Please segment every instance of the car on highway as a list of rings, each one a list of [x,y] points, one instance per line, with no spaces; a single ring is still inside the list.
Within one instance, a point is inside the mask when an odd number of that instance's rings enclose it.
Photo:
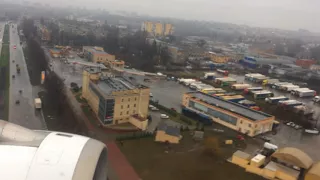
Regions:
[[[169,119],[169,116],[165,114],[161,114],[160,117],[162,119]]]

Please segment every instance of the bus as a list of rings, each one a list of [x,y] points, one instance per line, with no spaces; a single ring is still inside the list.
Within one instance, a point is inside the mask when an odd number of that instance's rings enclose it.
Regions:
[[[269,97],[265,99],[265,101],[271,104],[276,104],[280,101],[283,101],[288,100],[290,99],[284,96],[279,96],[277,97]]]
[[[264,90],[262,91],[254,91],[252,92],[253,94],[254,99],[264,99],[269,97],[273,97],[274,95],[273,93],[269,91]]]
[[[247,88],[244,90],[244,94],[251,94],[253,90],[254,91],[260,91],[264,89],[261,87],[250,87],[252,88]]]

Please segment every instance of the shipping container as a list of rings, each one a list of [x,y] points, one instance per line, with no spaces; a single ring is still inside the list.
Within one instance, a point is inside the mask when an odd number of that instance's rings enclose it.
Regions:
[[[298,90],[296,95],[300,97],[300,98],[303,97],[312,97],[316,96],[316,92],[313,90],[309,90],[311,89],[307,90]]]
[[[243,90],[247,88],[250,88],[252,86],[249,84],[233,84],[231,87],[231,89],[236,90]]]
[[[297,95],[298,91],[303,90],[309,90],[309,88],[299,88],[297,89],[291,90],[291,94],[293,95]]]

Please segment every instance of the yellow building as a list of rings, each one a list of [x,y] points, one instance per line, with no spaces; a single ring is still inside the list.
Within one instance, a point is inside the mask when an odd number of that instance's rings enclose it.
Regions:
[[[154,30],[153,26],[153,22],[143,22],[142,27],[142,29],[140,30],[145,31],[149,33],[153,34],[153,28]]]
[[[316,163],[312,165],[312,166],[308,172],[306,173],[305,180],[320,180],[320,161]]]
[[[180,140],[183,137],[180,134],[180,130],[179,128],[170,126],[164,123],[162,123],[157,126],[157,130],[155,140],[157,142],[166,142],[174,144],[178,144]]]
[[[231,102],[222,99],[218,97],[214,97],[210,95],[199,92],[190,92],[183,95],[182,102],[183,109],[191,112],[196,113],[204,117],[209,121],[218,123],[234,130],[252,137],[272,130],[273,122],[275,117],[271,115],[258,111],[253,110]]]
[[[150,35],[155,36],[165,36],[172,35],[174,30],[174,28],[172,24],[165,23],[167,24],[151,22],[145,21],[147,22],[143,22],[142,25],[141,30],[144,31],[148,32]]]
[[[226,55],[218,53],[212,52],[207,52],[206,51],[205,56],[215,63],[227,63],[229,61],[230,57]]]
[[[104,51],[105,50],[101,47],[93,46],[95,47],[89,46],[83,46],[83,52],[86,58],[90,61],[96,63],[102,63],[108,67],[111,67],[124,68],[125,64],[125,62],[120,60],[116,60],[115,55],[110,54]]]
[[[83,78],[82,95],[88,102],[88,103],[99,119],[104,126],[123,123],[130,122],[136,126],[141,129],[146,129],[147,123],[148,108],[149,104],[150,89],[147,87],[141,85],[137,86],[133,84],[128,80],[122,77],[110,77],[104,76],[104,73],[98,70],[90,68],[88,68],[83,71]]]
[[[173,33],[173,25],[171,24],[165,24],[164,35],[166,36],[174,34]]]
[[[162,36],[164,31],[163,26],[163,24],[161,23],[155,23],[154,26],[155,26],[154,31],[155,36]]]
[[[319,180],[320,176],[320,167],[318,162],[312,166],[313,162],[311,158],[307,154],[300,150],[295,148],[290,147],[286,147],[278,150],[273,153],[273,154],[265,156],[261,154],[256,155],[253,157],[248,154],[241,151],[235,152],[232,157],[231,162],[244,168],[248,172],[256,174],[262,176],[267,179],[292,180],[303,179],[304,171],[302,170],[306,170],[304,180]]]

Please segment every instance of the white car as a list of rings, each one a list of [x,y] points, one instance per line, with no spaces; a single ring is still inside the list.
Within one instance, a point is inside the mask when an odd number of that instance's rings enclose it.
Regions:
[[[315,96],[313,99],[313,101],[317,103],[320,102],[320,96]]]
[[[285,124],[289,126],[290,126],[294,128],[295,128],[296,124],[293,122],[289,122]]]
[[[319,134],[319,130],[315,128],[311,129],[305,129],[304,131],[305,133],[314,134]]]
[[[165,114],[161,114],[160,117],[162,119],[168,119],[169,117],[169,116]]]
[[[152,107],[151,110],[153,111],[157,111],[160,110],[156,107]]]

